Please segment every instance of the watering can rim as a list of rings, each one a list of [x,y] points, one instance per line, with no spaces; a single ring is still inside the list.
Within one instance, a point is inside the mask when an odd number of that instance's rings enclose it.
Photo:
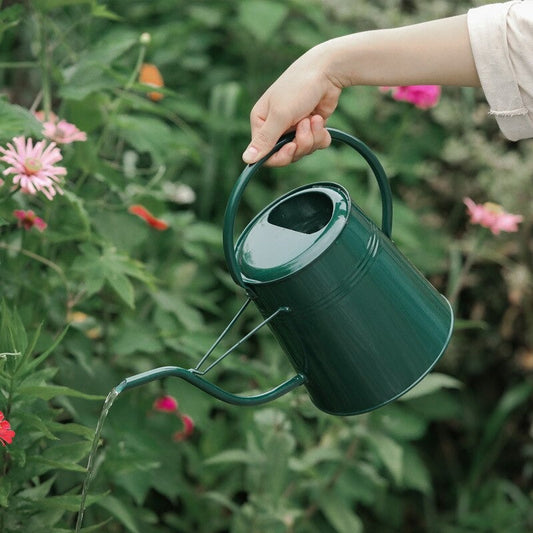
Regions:
[[[314,263],[330,246],[340,235],[348,222],[351,208],[354,205],[346,188],[334,182],[323,181],[301,186],[286,193],[273,201],[261,210],[247,225],[237,240],[235,247],[235,252],[240,268],[242,278],[247,285],[253,285],[278,282],[291,276]],[[246,253],[244,248],[248,240],[256,230],[259,223],[263,220],[267,220],[272,211],[290,198],[299,196],[312,191],[316,191],[328,197],[332,204],[332,212],[329,220],[323,227],[301,240],[300,244],[302,248],[277,264],[269,266],[254,266],[252,262],[243,258]]]

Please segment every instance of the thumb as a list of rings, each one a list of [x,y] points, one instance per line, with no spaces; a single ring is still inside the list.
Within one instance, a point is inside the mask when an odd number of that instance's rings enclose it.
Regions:
[[[248,164],[255,163],[270,152],[286,129],[286,127],[277,123],[268,116],[264,123],[255,130],[257,131],[252,131],[252,139],[242,156],[243,161]]]

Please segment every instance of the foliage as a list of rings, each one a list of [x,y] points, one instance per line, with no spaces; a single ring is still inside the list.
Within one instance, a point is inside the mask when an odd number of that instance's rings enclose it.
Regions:
[[[314,43],[349,32],[409,23],[464,12],[471,2],[303,0],[152,1],[40,0],[25,4],[6,2],[0,13],[0,147],[20,136],[43,139],[42,125],[33,111],[54,112],[87,133],[87,140],[60,146],[67,175],[63,191],[52,199],[10,190],[8,178],[0,190],[0,284],[4,301],[0,310],[0,407],[17,433],[12,444],[0,450],[0,530],[67,531],[74,527],[87,457],[103,397],[126,376],[162,365],[194,366],[238,309],[243,297],[228,276],[220,243],[224,203],[242,167],[239,155],[248,142],[248,114],[253,102],[283,68]],[[453,294],[458,321],[452,344],[437,371],[399,401],[366,415],[339,418],[325,415],[312,406],[304,391],[296,391],[268,406],[251,410],[222,405],[185,383],[170,379],[119,394],[106,421],[84,524],[86,531],[315,532],[399,531],[456,533],[500,531],[526,532],[533,528],[531,414],[533,340],[532,157],[528,143],[509,144],[500,136],[479,90],[445,88],[439,105],[423,111],[366,86],[346,90],[330,125],[356,134],[378,154],[390,178],[395,197],[393,233],[396,244],[443,293]],[[380,194],[364,163],[347,148],[332,147],[285,169],[265,170],[249,185],[238,217],[240,227],[273,198],[305,182],[333,180],[347,187],[357,203],[379,223]],[[209,378],[231,391],[267,390],[292,372],[271,334],[262,330],[217,368]],[[524,215],[519,234],[486,238],[477,248],[478,234],[467,224],[464,197],[501,202],[507,210]],[[172,439],[181,421],[153,409],[154,400],[164,393],[177,397],[181,410],[195,419],[195,433],[183,442]],[[149,87],[137,79],[143,62],[158,65],[165,86]],[[19,225],[14,210],[31,210],[48,225],[44,231]],[[228,347],[260,320],[250,309],[226,342]],[[157,228],[128,209],[140,205],[162,224]]]

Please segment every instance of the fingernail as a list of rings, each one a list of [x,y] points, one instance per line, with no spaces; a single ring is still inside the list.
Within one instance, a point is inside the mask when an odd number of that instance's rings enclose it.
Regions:
[[[243,152],[242,158],[244,162],[249,164],[254,162],[258,153],[258,151],[256,148],[252,146],[248,146],[244,153]]]

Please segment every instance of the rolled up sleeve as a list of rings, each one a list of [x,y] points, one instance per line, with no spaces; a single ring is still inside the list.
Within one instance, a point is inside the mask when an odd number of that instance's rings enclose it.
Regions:
[[[510,2],[491,4],[469,10],[467,19],[471,45],[476,67],[486,99],[490,107],[490,114],[494,116],[503,134],[512,141],[533,137],[533,0],[515,0]]]

